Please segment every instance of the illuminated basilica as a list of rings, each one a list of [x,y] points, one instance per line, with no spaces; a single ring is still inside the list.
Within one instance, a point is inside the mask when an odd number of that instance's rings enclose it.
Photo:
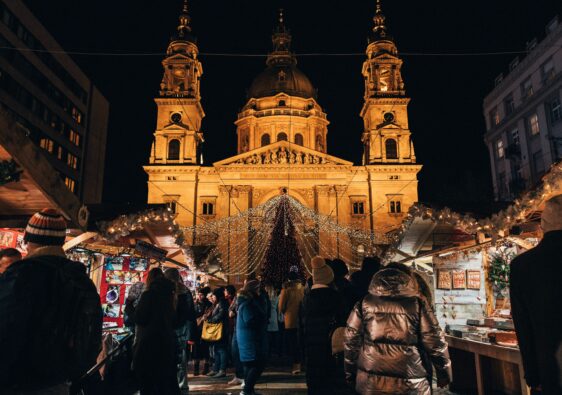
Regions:
[[[364,146],[363,162],[357,165],[347,160],[330,155],[327,137],[329,122],[315,88],[309,79],[297,66],[296,56],[291,52],[292,36],[285,25],[282,12],[272,35],[273,47],[267,58],[265,68],[250,84],[246,103],[237,115],[233,114],[237,137],[237,155],[208,165],[201,164],[201,145],[204,139],[201,126],[205,114],[201,104],[200,82],[203,75],[203,66],[198,57],[199,49],[191,29],[187,3],[184,3],[176,36],[172,39],[162,62],[164,73],[156,101],[158,116],[149,162],[144,168],[149,177],[148,203],[167,203],[177,214],[176,222],[184,226],[194,226],[232,216],[263,204],[281,194],[288,194],[302,205],[330,218],[341,226],[360,228],[372,233],[384,234],[398,227],[409,207],[418,200],[417,174],[422,167],[417,163],[408,123],[407,107],[410,99],[406,95],[401,72],[402,61],[392,37],[388,33],[381,7],[377,4],[362,70],[356,70],[364,76],[364,103],[360,115],[364,121],[364,131],[357,130],[356,137]],[[362,253],[369,253],[351,239],[342,244],[334,235],[320,230],[311,242],[317,253],[350,261],[359,260]],[[218,234],[214,240],[194,233],[186,238],[191,245],[219,244],[226,235]],[[229,240],[228,246],[249,255],[248,236],[237,232],[236,242]]]

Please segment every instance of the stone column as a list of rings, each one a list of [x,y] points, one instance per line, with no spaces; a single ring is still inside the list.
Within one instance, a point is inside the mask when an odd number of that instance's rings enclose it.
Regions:
[[[317,224],[319,237],[318,244],[319,254],[327,258],[330,258],[334,256],[336,252],[335,238],[332,232],[328,230],[327,221],[335,221],[335,216],[328,219],[324,218],[320,219],[320,223]],[[333,195],[332,186],[328,185],[317,185],[315,189],[316,211],[320,214],[326,216],[335,215],[335,200]]]

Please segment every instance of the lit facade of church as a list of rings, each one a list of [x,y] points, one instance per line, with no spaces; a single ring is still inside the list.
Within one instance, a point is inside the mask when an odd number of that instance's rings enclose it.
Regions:
[[[417,164],[408,123],[407,107],[410,100],[405,93],[401,72],[402,61],[385,25],[385,18],[378,3],[362,70],[365,83],[364,105],[360,114],[364,121],[364,131],[357,130],[356,139],[364,144],[364,156],[362,165],[329,155],[327,134],[329,122],[314,87],[306,75],[298,69],[296,57],[291,51],[291,35],[285,26],[282,13],[272,36],[273,48],[267,59],[265,70],[257,76],[250,86],[246,103],[234,121],[237,135],[237,155],[209,165],[202,165],[200,148],[204,137],[200,128],[205,114],[201,105],[200,81],[204,69],[198,58],[198,47],[191,31],[187,5],[184,4],[176,37],[170,43],[163,64],[164,74],[156,102],[158,114],[149,164],[144,168],[149,178],[148,203],[168,203],[177,213],[176,221],[183,226],[193,226],[231,216],[260,205],[285,192],[305,206],[331,218],[341,225],[361,228],[368,232],[383,234],[398,227],[409,207],[418,200],[417,174],[422,166]],[[359,259],[353,240],[340,244],[334,235],[323,233],[321,229],[314,243],[317,252],[346,260]],[[188,242],[194,245],[213,244],[221,241],[200,238],[195,233]]]

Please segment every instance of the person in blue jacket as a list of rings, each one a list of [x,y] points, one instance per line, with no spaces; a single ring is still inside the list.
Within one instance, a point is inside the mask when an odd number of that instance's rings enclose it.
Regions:
[[[265,368],[267,349],[267,335],[268,316],[267,311],[260,298],[261,288],[259,280],[249,280],[238,295],[238,316],[236,326],[236,333],[239,349],[240,359],[244,367],[244,388],[240,395],[255,395],[254,386]]]

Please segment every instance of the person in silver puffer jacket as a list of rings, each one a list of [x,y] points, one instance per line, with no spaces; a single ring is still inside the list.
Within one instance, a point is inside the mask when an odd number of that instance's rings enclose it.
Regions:
[[[434,314],[424,298],[420,297],[416,282],[411,276],[395,268],[380,270],[373,278],[369,288],[369,294],[356,304],[348,319],[345,335],[345,374],[349,383],[355,382],[355,390],[361,394],[431,394],[430,374],[424,366],[422,354],[428,355],[435,368],[438,385],[442,388],[452,381],[451,363],[443,333]]]

